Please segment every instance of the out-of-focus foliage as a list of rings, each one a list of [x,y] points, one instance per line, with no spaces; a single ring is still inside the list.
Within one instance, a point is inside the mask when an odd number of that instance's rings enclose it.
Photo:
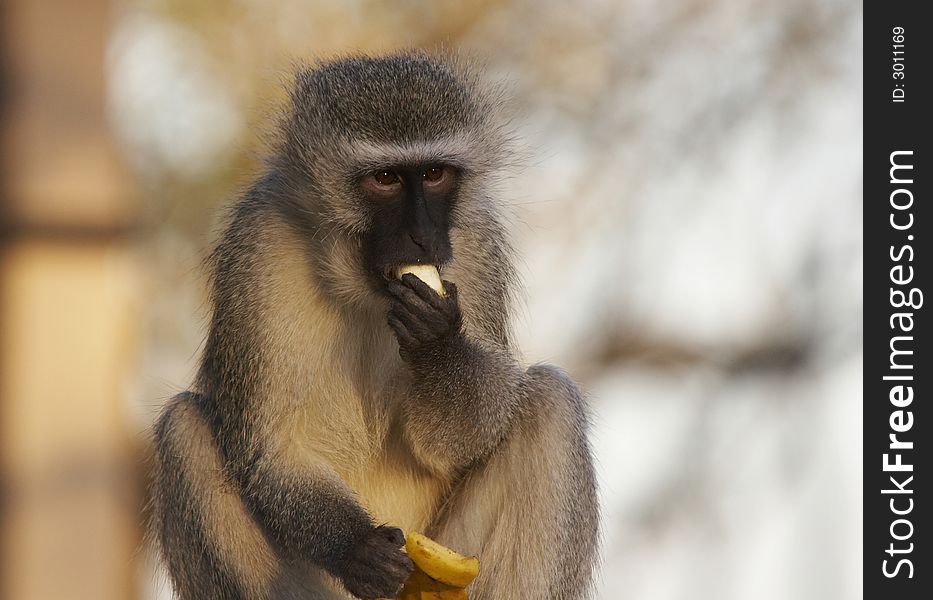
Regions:
[[[341,2],[179,1],[140,0],[119,5],[109,56],[111,115],[127,155],[147,195],[151,294],[146,351],[134,397],[142,423],[152,419],[160,400],[187,384],[203,332],[203,278],[197,269],[218,211],[255,172],[286,75],[294,61],[409,47],[444,48],[475,55],[487,64],[489,77],[510,82],[518,134],[525,143],[525,165],[504,186],[503,199],[511,205],[528,294],[518,331],[528,360],[552,360],[566,366],[590,391],[605,513],[601,598],[858,598],[860,567],[861,259],[861,13],[857,3],[808,0],[731,2],[727,0],[622,1]]]

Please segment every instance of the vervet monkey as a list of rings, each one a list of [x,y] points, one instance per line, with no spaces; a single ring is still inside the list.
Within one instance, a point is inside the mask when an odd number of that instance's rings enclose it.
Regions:
[[[507,132],[499,120],[499,99],[469,66],[419,53],[406,53],[378,58],[345,58],[298,71],[276,148],[263,173],[235,205],[212,257],[212,318],[194,386],[170,401],[156,424],[155,532],[179,599],[394,598],[413,567],[402,548],[404,531],[421,531],[459,552],[480,557],[480,573],[468,591],[475,600],[588,598],[597,551],[598,508],[584,401],[578,386],[565,373],[547,364],[523,368],[514,358],[510,336],[510,301],[516,281],[509,242],[490,183],[508,162]],[[396,277],[404,265],[435,266],[444,280],[439,293],[411,273]]]

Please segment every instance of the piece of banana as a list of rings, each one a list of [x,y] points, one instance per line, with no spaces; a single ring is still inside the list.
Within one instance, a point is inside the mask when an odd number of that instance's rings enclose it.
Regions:
[[[438,582],[430,577],[416,566],[398,596],[398,600],[469,600],[465,589]]]
[[[417,532],[410,532],[406,538],[406,549],[409,556],[415,564],[427,575],[438,582],[459,588],[464,588],[477,576],[479,569],[479,562],[477,558],[464,556],[444,546]]]
[[[405,273],[411,273],[430,287],[442,297],[446,295],[438,270],[434,265],[421,264],[403,265],[398,268],[395,275],[399,280]]]

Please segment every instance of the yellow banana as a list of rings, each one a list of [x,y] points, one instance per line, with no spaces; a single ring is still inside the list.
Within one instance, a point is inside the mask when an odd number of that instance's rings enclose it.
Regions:
[[[416,566],[399,595],[398,600],[469,600],[465,589],[442,583],[431,578]]]
[[[406,542],[406,549],[413,562],[432,578],[440,582],[457,587],[464,588],[478,575],[479,563],[477,557],[467,557],[441,545],[420,533],[412,532],[407,535]]]
[[[438,270],[434,265],[420,264],[414,264],[410,265],[405,265],[397,269],[395,274],[397,278],[401,279],[404,274],[410,273],[425,283],[441,296],[446,296],[446,292],[443,286]]]

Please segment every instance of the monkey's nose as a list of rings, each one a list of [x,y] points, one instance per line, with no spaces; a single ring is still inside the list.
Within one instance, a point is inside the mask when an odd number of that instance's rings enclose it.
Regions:
[[[409,236],[412,242],[419,248],[423,251],[427,252],[428,250],[427,244],[424,240],[420,233],[418,234],[410,232]]]

